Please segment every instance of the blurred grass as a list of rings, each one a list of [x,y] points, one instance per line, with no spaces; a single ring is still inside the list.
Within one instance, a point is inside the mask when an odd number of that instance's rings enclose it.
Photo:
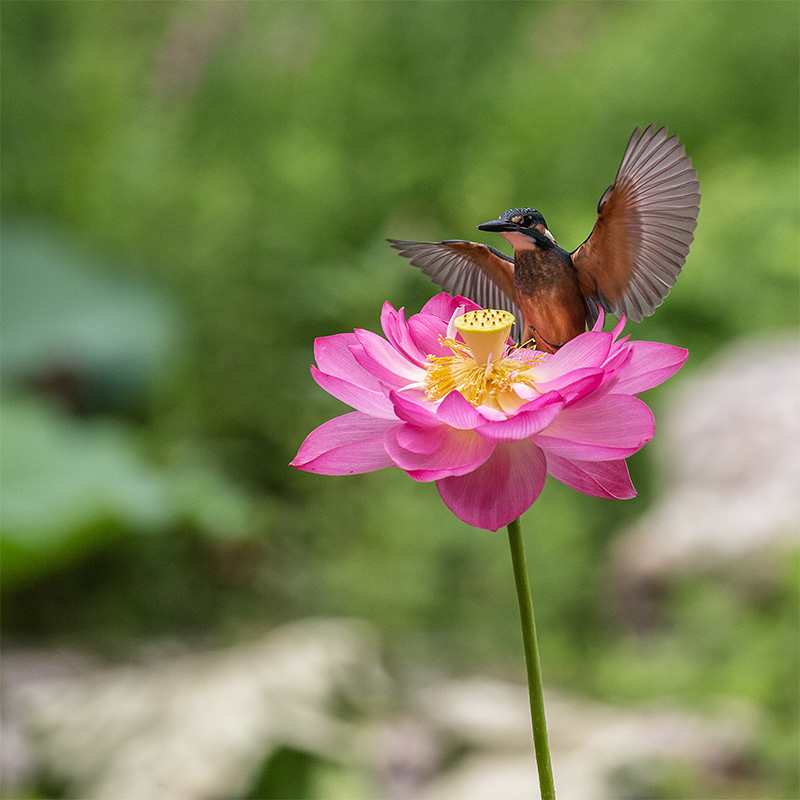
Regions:
[[[139,537],[137,520],[117,514],[114,527],[123,536],[101,539],[60,563],[43,560],[37,581],[7,584],[4,598],[4,628],[12,637],[86,644],[119,655],[154,634],[222,641],[304,614],[355,614],[373,620],[389,642],[390,658],[401,664],[444,662],[452,671],[481,669],[517,676],[519,637],[503,537],[464,527],[442,506],[433,487],[412,483],[397,470],[353,478],[320,478],[287,467],[307,431],[341,410],[308,376],[314,337],[377,324],[382,301],[416,311],[435,290],[382,240],[473,238],[475,224],[510,207],[531,203],[543,212],[561,245],[575,248],[592,228],[597,200],[611,181],[632,128],[652,122],[680,135],[698,169],[703,196],[697,235],[684,274],[659,312],[633,329],[633,336],[677,343],[691,350],[687,375],[732,338],[798,326],[798,11],[794,2],[4,3],[0,7],[2,209],[43,242],[53,242],[53,230],[79,242],[102,259],[85,256],[83,279],[104,288],[111,275],[146,282],[169,301],[146,329],[172,335],[173,356],[164,370],[163,351],[143,349],[144,366],[132,373],[122,343],[113,356],[129,387],[111,405],[82,410],[76,436],[88,436],[86,413],[115,415],[162,479],[187,460],[211,464],[213,492],[168,493],[173,499],[155,537]],[[708,605],[731,590],[718,583],[679,591],[673,605],[682,670],[660,647],[648,659],[618,635],[602,603],[607,541],[657,494],[646,451],[630,464],[641,497],[629,503],[607,503],[575,495],[553,482],[524,520],[546,670],[552,681],[617,698],[673,693],[690,704],[716,690],[718,668],[731,662],[726,690],[774,708],[779,697],[796,711],[792,670],[765,687],[745,678],[773,673],[797,615],[785,610],[796,589],[793,577],[777,583],[783,609],[774,624],[759,609],[743,608],[737,616]],[[4,396],[22,404],[53,386],[41,380],[43,368],[91,365],[91,347],[110,344],[102,327],[94,327],[95,342],[66,352],[46,346],[9,367],[8,352],[30,352],[24,326],[3,334]],[[797,772],[785,757],[792,725],[777,724],[764,749],[776,796],[788,796]],[[710,616],[724,641],[718,654],[695,647]],[[86,321],[85,310],[67,289],[55,296],[65,317]],[[752,629],[764,631],[758,653],[746,653],[744,615]],[[117,317],[128,342],[142,342],[135,320]],[[649,394],[657,414],[671,386]],[[14,311],[35,321],[39,301]],[[91,368],[82,371],[92,389],[103,374]],[[69,260],[67,250],[47,258],[57,266]],[[235,528],[239,539],[227,546],[219,538]],[[51,597],[70,598],[66,615]]]

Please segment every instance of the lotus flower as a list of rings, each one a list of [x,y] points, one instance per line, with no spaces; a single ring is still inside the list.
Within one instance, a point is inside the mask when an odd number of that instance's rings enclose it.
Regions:
[[[316,367],[311,367],[313,378],[325,390],[354,409],[319,426],[305,440],[291,465],[303,470],[330,475],[363,473],[396,465],[418,482],[435,482],[443,502],[466,524],[494,531],[516,519],[538,499],[548,474],[581,493],[605,498],[630,498],[636,495],[625,461],[653,437],[655,419],[645,403],[634,396],[665,381],[685,363],[688,351],[669,345],[621,338],[624,319],[610,332],[603,332],[603,310],[593,329],[571,340],[552,355],[512,344],[508,337],[513,317],[505,311],[484,310],[468,299],[439,294],[409,319],[386,302],[380,319],[385,338],[366,330],[318,338],[315,343]]]

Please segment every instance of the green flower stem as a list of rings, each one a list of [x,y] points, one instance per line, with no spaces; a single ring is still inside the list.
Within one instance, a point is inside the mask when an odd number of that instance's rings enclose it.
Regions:
[[[555,800],[555,792],[545,717],[542,679],[532,600],[519,519],[510,523],[507,527],[520,614],[528,682],[534,746],[542,800]]]

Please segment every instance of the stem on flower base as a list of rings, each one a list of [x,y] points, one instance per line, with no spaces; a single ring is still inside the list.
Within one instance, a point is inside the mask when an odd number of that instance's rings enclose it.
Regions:
[[[534,747],[539,778],[541,800],[555,800],[555,792],[545,717],[542,678],[532,600],[519,519],[515,519],[507,527],[520,614],[529,691]]]

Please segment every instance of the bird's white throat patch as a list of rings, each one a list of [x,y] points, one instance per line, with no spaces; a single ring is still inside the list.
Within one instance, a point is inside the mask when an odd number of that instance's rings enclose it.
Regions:
[[[536,248],[536,243],[533,238],[524,234],[517,232],[503,232],[502,236],[514,247],[515,251],[524,250],[531,250]],[[555,240],[549,230],[545,229],[543,234],[554,244],[556,244]]]

